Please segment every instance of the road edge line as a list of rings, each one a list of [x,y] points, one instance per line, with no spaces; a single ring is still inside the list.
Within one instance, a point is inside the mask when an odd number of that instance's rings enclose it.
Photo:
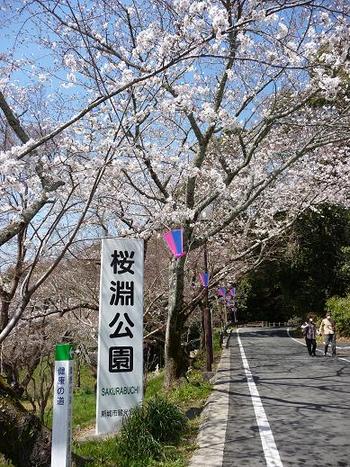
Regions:
[[[245,372],[254,410],[255,415],[258,427],[267,467],[283,467],[279,452],[277,448],[273,434],[265,411],[261,399],[248,363],[248,362],[239,334],[239,329],[237,329],[237,338],[241,355],[243,366]]]

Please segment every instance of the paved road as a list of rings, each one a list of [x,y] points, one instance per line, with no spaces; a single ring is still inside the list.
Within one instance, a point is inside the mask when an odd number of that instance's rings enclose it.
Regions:
[[[279,467],[284,466],[333,467],[350,466],[350,360],[322,356],[310,357],[304,346],[289,337],[285,329],[243,328],[231,336],[224,356],[226,360],[219,370],[219,377],[211,407],[210,423],[203,429],[202,438],[205,443],[194,458],[192,466],[258,466]],[[221,443],[219,437],[218,432],[225,433]],[[217,400],[222,403],[216,407]]]

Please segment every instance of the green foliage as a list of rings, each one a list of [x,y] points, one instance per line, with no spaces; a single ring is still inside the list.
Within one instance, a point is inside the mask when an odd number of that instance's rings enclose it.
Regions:
[[[73,400],[73,426],[78,427],[76,426],[83,427],[90,425],[95,416],[96,406],[95,408],[96,398],[94,391],[90,392],[86,391],[83,389],[76,389]]]
[[[187,379],[182,379],[168,394],[163,388],[164,375],[161,372],[160,375],[155,376],[148,380],[146,388],[145,401],[149,400],[157,396],[161,396],[165,397],[174,404],[184,410],[194,406],[200,406],[208,397],[212,389],[212,384],[205,380],[201,371],[194,368],[187,373]],[[203,365],[205,364],[204,353],[203,353]]]
[[[201,370],[201,369],[206,367],[206,353],[205,349],[198,349],[198,350],[194,359],[191,365],[193,369],[197,370]]]
[[[203,380],[202,372],[192,370],[188,375],[188,381],[184,379],[167,394],[163,388],[164,374],[152,375],[147,381],[144,407],[136,410],[133,415],[126,420],[119,436],[105,440],[89,441],[74,444],[74,452],[91,460],[85,467],[98,467],[102,465],[106,467],[185,467],[188,463],[188,458],[194,448],[193,439],[198,429],[198,417],[189,421],[178,408],[189,413],[189,417],[198,415],[204,402],[210,394],[212,387],[210,383]],[[81,388],[76,390],[74,411],[83,414],[87,398],[94,397],[94,380],[87,371],[86,376],[82,377]],[[78,419],[78,415],[74,414],[74,420]],[[90,415],[86,417],[86,421],[89,419]],[[81,421],[81,425],[87,423]],[[184,442],[179,442],[187,438]]]
[[[238,291],[237,296],[237,307],[239,311],[239,319],[248,321],[249,320],[254,320],[249,314],[250,310],[249,309],[249,305],[248,301],[250,296],[252,292],[252,284],[248,276],[242,278],[239,283]]]
[[[118,448],[121,466],[139,466],[148,465],[152,459],[160,459],[163,454],[162,443],[173,444],[177,444],[180,440],[187,426],[187,420],[177,407],[164,398],[157,397],[145,403],[143,407],[139,407],[135,409],[130,417],[126,419],[123,425],[118,438]]]
[[[326,301],[326,308],[331,314],[336,324],[337,334],[341,335],[350,336],[350,295],[343,298],[337,297],[332,297]]]
[[[286,321],[288,316],[294,312],[284,310],[286,309],[284,301],[288,299],[288,290],[284,291],[283,278],[283,264],[281,260],[281,263],[273,262],[266,262],[260,266],[257,270],[252,272],[245,277],[238,287],[238,295],[241,295],[242,288],[244,295],[237,304],[238,310],[238,316],[240,320],[249,321],[259,321],[263,320],[272,321]]]
[[[95,387],[96,381],[92,374],[91,370],[87,367],[81,366],[81,384],[80,388],[74,388],[74,395],[72,403],[73,404],[72,411],[72,424],[74,428],[82,428],[90,425],[94,423],[96,411],[96,400]],[[52,404],[50,400],[50,403],[46,413],[46,423],[49,428],[52,424]]]
[[[192,438],[196,435],[198,428],[198,418],[189,421],[177,407],[182,407],[190,410],[197,406],[201,407],[211,390],[211,385],[203,380],[200,372],[193,371],[189,376],[189,382],[184,380],[177,387],[167,394],[167,399],[162,388],[163,374],[152,377],[149,381],[147,388],[144,406],[135,410],[131,417],[126,420],[118,437],[105,440],[91,441],[80,443],[75,443],[73,451],[91,460],[86,467],[98,467],[102,465],[106,467],[185,467],[188,463],[188,457],[194,449]],[[149,397],[159,389],[163,397]],[[179,442],[187,437],[185,442]]]
[[[86,366],[81,366],[80,388],[74,387],[73,407],[72,414],[74,428],[80,428],[88,426],[94,423],[96,407],[95,408],[96,400],[95,389],[96,379],[94,378],[90,368]],[[45,425],[51,428],[52,424],[52,398],[51,396],[46,407],[44,422],[45,420]],[[75,383],[76,384],[77,375],[74,371]],[[39,373],[35,373],[35,378],[39,378]]]
[[[345,284],[347,284],[346,291],[350,293],[350,246],[345,246],[341,248],[342,256],[342,262],[340,270],[340,275]]]
[[[289,326],[293,326],[293,327],[301,325],[300,324],[300,317],[298,316],[292,316],[292,317],[288,319],[287,324]]]
[[[147,465],[152,458],[157,459],[161,457],[162,453],[162,448],[160,443],[154,438],[147,425],[147,407],[138,407],[133,412],[131,416],[126,419],[123,425],[118,438],[118,449],[120,457],[124,461],[120,462],[122,466],[131,466],[133,462],[137,465]]]
[[[189,383],[186,381],[182,381],[177,387],[172,390],[171,394],[169,394],[169,399],[175,404],[183,407],[188,405],[191,401],[192,405],[195,402],[199,403],[204,401],[209,395],[212,389],[212,385],[208,381],[204,381],[202,373],[199,371],[194,370],[189,373],[188,377]]]
[[[158,396],[149,401],[147,405],[147,409],[145,418],[145,422],[151,434],[158,441],[164,443],[178,443],[187,425],[187,419],[178,408],[167,400]]]
[[[204,370],[206,367],[206,350],[204,349],[198,349],[197,353],[192,363],[191,364],[192,368],[196,370]],[[221,351],[221,342],[220,337],[221,329],[214,329],[213,332],[213,345],[214,361],[216,356],[220,355]]]
[[[73,445],[73,451],[89,460],[85,465],[85,467],[138,467],[184,467],[188,466],[188,458],[192,453],[196,446],[189,440],[177,446],[166,445],[162,445],[162,456],[157,459],[152,458],[142,459],[122,459],[118,441],[119,440],[115,437],[104,440],[89,441],[82,443]],[[194,431],[189,435],[195,436],[196,432]],[[12,467],[12,463],[7,465]],[[2,467],[1,462],[0,467]]]
[[[164,378],[164,374],[162,373],[157,374],[159,375],[151,375],[153,376],[147,378],[145,396],[145,400],[151,399],[151,398],[156,396],[157,394],[161,394],[163,390]]]
[[[324,204],[316,211],[308,211],[300,218],[286,235],[275,244],[275,254],[273,258],[262,263],[257,269],[246,276],[239,284],[238,288],[240,299],[238,303],[238,311],[240,319],[254,320],[286,321],[292,316],[303,318],[311,313],[321,315],[323,313],[326,300],[335,295],[344,296],[349,288],[350,278],[350,211],[338,206]]]
[[[13,464],[9,461],[8,461],[3,457],[1,453],[0,454],[0,467],[13,467]]]
[[[87,459],[91,460],[86,465],[86,467],[114,467],[119,464],[117,464],[119,456],[118,447],[115,437],[104,440],[99,440],[87,441],[83,443],[73,443],[73,452]]]
[[[215,329],[213,335],[213,350],[214,354],[217,353],[219,353],[221,350],[220,332],[222,332],[218,329]]]
[[[319,312],[323,311],[325,300],[334,295],[341,295],[346,291],[347,281],[341,273],[344,261],[343,247],[349,243],[350,218],[348,211],[337,206],[325,205],[317,212],[308,212],[297,224],[294,230],[295,238],[298,248],[290,261],[291,273],[302,287],[301,294],[303,306],[308,306]]]
[[[82,365],[80,367],[80,387],[74,389],[73,406],[73,426],[82,428],[91,424],[95,419],[96,408],[95,405],[96,400],[95,389],[96,381],[91,370],[88,366]],[[77,372],[75,372],[75,377],[77,380]]]

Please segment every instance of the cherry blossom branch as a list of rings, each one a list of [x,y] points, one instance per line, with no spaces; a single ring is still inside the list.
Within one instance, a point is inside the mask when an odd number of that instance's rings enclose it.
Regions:
[[[49,203],[53,203],[53,201],[48,198],[46,193],[42,193],[39,198],[22,211],[18,218],[10,223],[5,227],[0,230],[0,246],[6,244],[9,240],[17,235],[23,230],[38,213],[43,207]]]
[[[98,311],[98,306],[87,302],[83,302],[76,305],[74,305],[62,308],[58,308],[55,304],[55,310],[47,311],[49,312],[40,313],[26,317],[21,317],[21,321],[28,321],[30,322],[37,319],[44,318],[50,316],[59,314],[60,318],[61,317],[70,312],[73,311],[84,308],[84,309],[88,309],[94,311]]]

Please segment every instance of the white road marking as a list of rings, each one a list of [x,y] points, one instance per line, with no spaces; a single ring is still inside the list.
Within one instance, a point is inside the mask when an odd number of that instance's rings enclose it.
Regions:
[[[277,448],[272,431],[269,424],[262,402],[251,372],[239,334],[239,329],[237,329],[237,337],[244,369],[247,378],[247,382],[252,400],[254,410],[264,452],[267,467],[283,467],[283,465]]]
[[[306,347],[306,343],[305,345],[303,342],[301,342],[290,335],[290,330],[291,329],[287,328],[287,333],[290,338],[299,344],[304,346],[305,347]],[[343,357],[339,357],[335,356],[340,360],[342,360],[347,362],[350,363],[350,360]],[[324,353],[322,350],[316,348],[317,352]],[[342,347],[338,347],[336,348],[341,349],[343,348]],[[343,347],[344,348],[346,348],[347,347]]]

